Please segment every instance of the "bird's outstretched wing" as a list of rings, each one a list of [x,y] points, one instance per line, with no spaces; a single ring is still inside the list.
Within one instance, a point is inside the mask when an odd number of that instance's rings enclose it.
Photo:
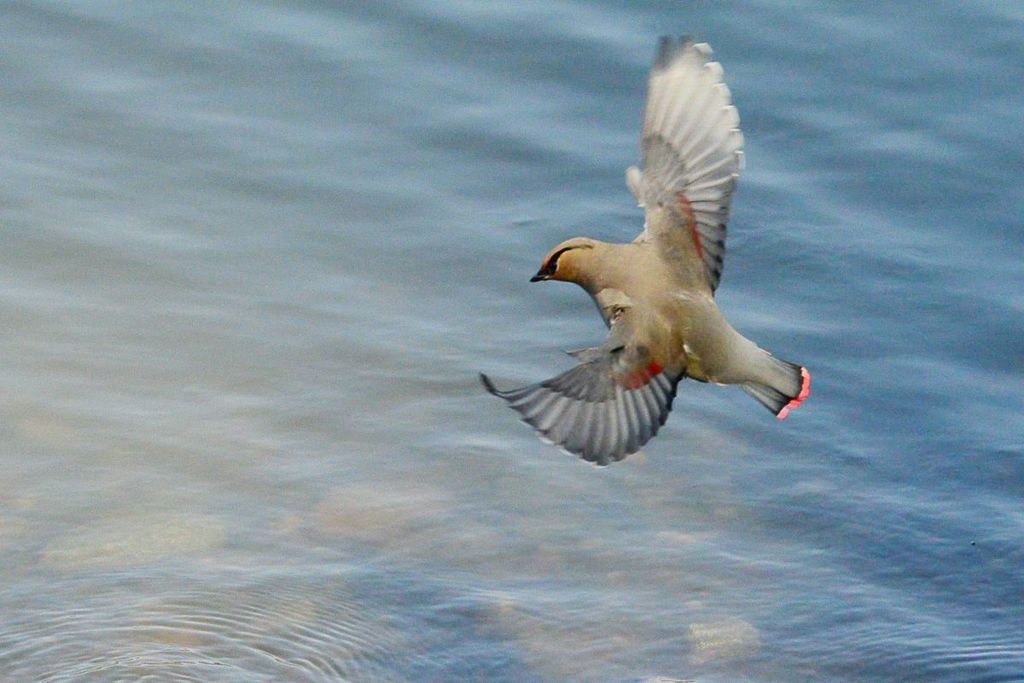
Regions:
[[[507,391],[499,391],[486,375],[480,374],[485,387],[491,393],[503,399],[544,439],[586,460],[600,465],[619,460],[636,451],[654,436],[667,419],[680,377],[662,366],[647,347],[629,341],[630,313],[626,311],[613,320],[607,341],[598,347],[572,353],[581,363],[564,373],[539,383]]]
[[[712,51],[707,44],[695,44],[687,38],[677,42],[670,38],[662,38],[655,64],[649,75],[641,141],[644,170],[631,167],[626,172],[627,185],[646,212],[645,231],[639,239],[653,238],[652,232],[669,231],[676,233],[673,240],[689,239],[698,258],[702,261],[711,292],[716,290],[722,271],[730,199],[742,166],[743,137],[739,127],[739,118],[727,87],[722,81],[722,67],[711,59]]]

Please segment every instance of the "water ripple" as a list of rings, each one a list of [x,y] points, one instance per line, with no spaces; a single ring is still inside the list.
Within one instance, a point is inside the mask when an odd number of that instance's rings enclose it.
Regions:
[[[90,680],[181,680],[312,681],[347,679],[384,681],[397,679],[395,653],[403,651],[403,635],[389,620],[354,597],[343,579],[270,577],[221,589],[226,582],[222,576],[208,586],[189,586],[183,579],[153,576],[143,580],[123,577],[113,583],[109,576],[96,576],[66,591],[59,604],[46,604],[45,594],[25,595],[0,632],[0,668],[14,680],[65,681],[86,677]],[[78,593],[77,607],[65,608],[67,592]]]

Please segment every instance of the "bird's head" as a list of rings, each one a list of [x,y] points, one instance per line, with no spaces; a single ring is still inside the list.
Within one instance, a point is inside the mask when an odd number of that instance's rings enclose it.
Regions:
[[[587,266],[597,244],[595,240],[582,237],[577,237],[566,241],[553,248],[544,258],[538,272],[531,278],[531,282],[547,280],[557,280],[580,283],[581,284],[587,273]]]

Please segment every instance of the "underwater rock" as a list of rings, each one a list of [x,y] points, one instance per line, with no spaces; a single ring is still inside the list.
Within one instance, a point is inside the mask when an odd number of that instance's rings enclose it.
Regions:
[[[386,543],[407,537],[409,533],[430,525],[446,514],[452,507],[453,503],[446,492],[427,486],[352,485],[331,490],[317,505],[313,514],[313,522],[316,531],[327,536],[351,538],[359,540]]]
[[[46,566],[67,571],[123,568],[203,552],[223,545],[226,535],[224,522],[212,516],[185,513],[149,514],[102,520],[91,526],[82,527],[50,543],[42,552],[41,563]]]
[[[689,626],[688,637],[690,648],[690,659],[695,664],[703,664],[713,661],[756,654],[760,647],[760,634],[752,624],[738,618],[729,618],[720,621],[712,622],[694,623]]]

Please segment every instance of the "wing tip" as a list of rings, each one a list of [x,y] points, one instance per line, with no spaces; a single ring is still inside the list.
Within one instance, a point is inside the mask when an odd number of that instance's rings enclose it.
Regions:
[[[655,61],[655,68],[664,68],[671,62],[674,51],[674,39],[670,36],[664,35],[659,37]]]
[[[488,376],[482,372],[480,372],[479,377],[486,391],[492,395],[502,398],[502,393],[495,386]]]
[[[692,48],[701,53],[705,58],[709,58],[711,54],[711,47],[706,43],[695,43],[692,35],[684,34],[676,38],[669,35],[664,35],[659,38],[654,68],[663,69],[667,67],[681,54]]]

